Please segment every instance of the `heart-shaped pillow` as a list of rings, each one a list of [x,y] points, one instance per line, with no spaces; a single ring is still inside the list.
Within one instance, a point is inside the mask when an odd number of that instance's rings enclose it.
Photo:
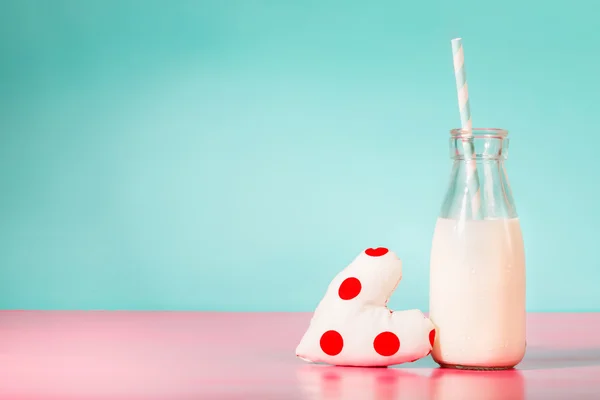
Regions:
[[[349,265],[334,278],[314,314],[308,328],[296,350],[296,355],[303,360],[343,366],[386,366],[415,361],[430,353],[435,339],[435,328],[431,321],[419,310],[393,311],[386,307],[387,302],[402,278],[402,261],[393,253],[384,247],[366,249]]]

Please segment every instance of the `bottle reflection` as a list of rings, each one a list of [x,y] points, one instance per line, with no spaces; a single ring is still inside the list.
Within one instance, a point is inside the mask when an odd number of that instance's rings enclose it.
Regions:
[[[467,371],[447,369],[437,369],[433,370],[420,368],[410,369],[380,368],[337,367],[317,365],[307,365],[297,369],[297,378],[306,399],[315,400],[345,400],[349,399],[372,400],[466,400],[474,399],[481,400],[523,400],[525,396],[525,384],[523,376],[518,370],[502,371]]]
[[[435,369],[431,375],[432,397],[433,400],[468,400],[472,399],[483,400],[523,400],[525,397],[525,383],[522,374],[517,370],[495,371],[475,371],[448,369]]]

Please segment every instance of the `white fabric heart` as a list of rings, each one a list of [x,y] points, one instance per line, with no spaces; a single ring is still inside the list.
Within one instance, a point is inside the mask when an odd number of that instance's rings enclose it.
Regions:
[[[431,321],[419,310],[393,311],[386,307],[387,302],[402,278],[402,262],[394,253],[385,248],[368,248],[333,279],[312,318],[308,329],[301,340],[296,350],[296,355],[303,360],[343,366],[386,366],[415,361],[430,353],[435,339],[435,328]]]

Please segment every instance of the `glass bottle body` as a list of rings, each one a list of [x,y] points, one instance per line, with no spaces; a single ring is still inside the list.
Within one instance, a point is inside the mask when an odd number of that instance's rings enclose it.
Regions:
[[[433,239],[430,264],[430,317],[438,330],[432,354],[434,359],[441,366],[476,369],[501,369],[512,368],[522,360],[525,350],[525,256],[521,229],[504,164],[508,147],[507,131],[495,129],[475,129],[471,132],[452,130],[451,150],[454,161],[450,182],[436,226]]]

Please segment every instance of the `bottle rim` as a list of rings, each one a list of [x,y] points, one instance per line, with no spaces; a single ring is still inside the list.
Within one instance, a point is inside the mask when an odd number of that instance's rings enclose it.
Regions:
[[[508,136],[508,131],[503,129],[497,128],[473,128],[470,130],[457,128],[451,130],[450,133],[452,137],[464,137],[487,138],[504,138]]]

